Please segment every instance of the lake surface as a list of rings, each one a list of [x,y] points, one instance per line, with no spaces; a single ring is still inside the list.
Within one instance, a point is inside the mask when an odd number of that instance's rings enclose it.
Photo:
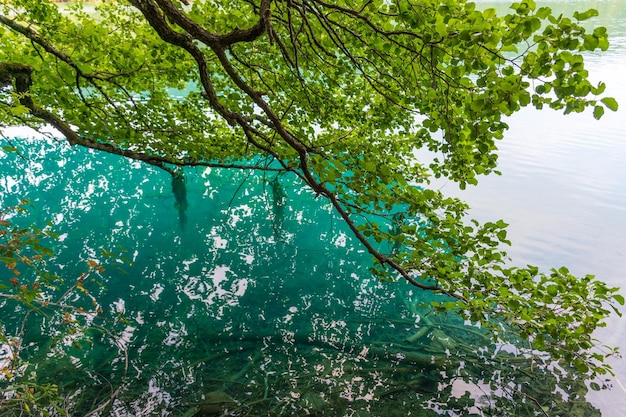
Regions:
[[[452,184],[442,184],[442,191],[461,196],[472,208],[471,214],[481,220],[502,218],[509,223],[509,236],[514,245],[508,252],[516,262],[544,267],[566,265],[575,275],[594,274],[607,283],[624,288],[622,294],[626,294],[626,240],[626,124],[626,1],[537,1],[539,5],[547,5],[566,14],[576,10],[599,9],[600,16],[590,21],[609,28],[611,47],[606,53],[586,54],[587,67],[593,79],[607,82],[607,95],[615,97],[621,105],[617,113],[609,112],[599,122],[589,113],[564,116],[558,112],[526,110],[509,119],[510,129],[499,146],[499,168],[504,175],[481,179],[477,187],[461,192]],[[614,360],[617,379],[612,391],[596,393],[589,396],[603,411],[603,416],[623,416],[626,409],[626,361]],[[606,343],[620,347],[626,353],[626,321],[614,317],[597,336]],[[481,5],[504,8],[508,2],[477,2]]]
[[[25,158],[0,152],[0,204],[7,205],[27,197],[34,205],[28,220],[42,226],[49,220],[60,235],[52,268],[65,277],[77,277],[90,259],[104,260],[101,248],[124,257],[128,262],[112,261],[102,277],[102,287],[90,287],[119,336],[114,339],[93,334],[90,348],[67,353],[67,359],[37,369],[43,379],[62,378],[65,389],[87,383],[95,388],[77,392],[73,400],[86,411],[111,394],[112,386],[123,386],[114,403],[112,415],[209,415],[210,407],[220,403],[237,415],[419,415],[449,412],[466,408],[465,390],[483,407],[510,411],[509,415],[532,415],[533,409],[513,392],[484,396],[489,380],[515,381],[528,389],[528,395],[547,396],[557,388],[546,374],[544,384],[514,373],[518,365],[499,368],[487,359],[495,350],[454,319],[432,317],[430,323],[420,322],[415,302],[430,301],[403,284],[386,285],[374,281],[369,271],[370,259],[331,212],[286,176],[201,169],[186,169],[186,219],[181,217],[168,174],[141,164],[48,141],[15,142]],[[483,178],[477,187],[462,192],[449,182],[437,185],[445,192],[463,197],[473,208],[471,214],[480,220],[503,219],[509,223],[510,255],[518,263],[550,268],[565,265],[578,275],[592,273],[614,286],[623,286],[626,220],[626,47],[626,1],[546,2],[555,9],[571,10],[597,7],[602,15],[597,21],[611,29],[611,51],[587,56],[588,67],[594,78],[608,83],[607,93],[619,100],[623,108],[597,121],[589,114],[564,116],[555,112],[526,110],[510,119],[511,128],[500,145],[500,177]],[[594,416],[593,406],[609,417],[622,416],[626,406],[626,364],[616,359],[614,389],[586,395],[591,404],[553,399],[562,410],[577,406]],[[606,343],[626,348],[626,323],[615,318],[596,336]],[[27,357],[40,360],[47,348],[35,335],[28,335]],[[73,357],[81,359],[80,369],[69,375]],[[20,129],[7,132],[7,136],[25,136]],[[429,333],[408,341],[427,327]]]

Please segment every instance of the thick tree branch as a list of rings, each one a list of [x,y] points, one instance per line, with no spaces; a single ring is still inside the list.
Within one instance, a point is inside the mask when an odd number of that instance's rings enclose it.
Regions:
[[[96,141],[80,135],[64,120],[51,112],[36,105],[32,99],[30,89],[32,82],[33,67],[16,63],[0,62],[0,86],[9,86],[12,82],[19,98],[20,104],[28,108],[31,115],[49,124],[59,131],[68,141],[71,146],[78,145],[88,148],[126,157],[156,166],[175,176],[176,172],[166,165],[185,166],[204,166],[218,168],[249,169],[281,172],[285,169],[249,164],[238,164],[203,161],[192,161],[147,154],[142,152],[133,151],[120,148],[108,143]]]
[[[218,34],[209,32],[207,29],[190,19],[185,13],[180,10],[169,0],[155,0],[155,2],[171,22],[178,25],[196,39],[210,46],[224,48],[239,42],[252,42],[265,32],[270,15],[270,6],[271,0],[261,0],[260,17],[257,23],[248,29],[236,29],[226,34]],[[135,3],[144,3],[144,0],[139,0]]]

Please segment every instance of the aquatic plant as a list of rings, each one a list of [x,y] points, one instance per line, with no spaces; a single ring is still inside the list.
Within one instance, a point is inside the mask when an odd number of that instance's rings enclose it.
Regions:
[[[87,260],[87,270],[70,283],[51,273],[45,264],[54,255],[44,242],[59,238],[49,227],[38,229],[33,226],[20,227],[19,216],[24,217],[29,205],[28,200],[23,200],[17,205],[0,209],[0,260],[2,264],[2,279],[0,283],[0,310],[2,314],[0,326],[0,414],[5,416],[29,414],[34,415],[71,415],[79,400],[77,396],[80,390],[68,394],[59,383],[59,377],[68,373],[74,374],[76,379],[83,378],[91,371],[83,368],[81,360],[85,359],[85,353],[92,350],[95,340],[99,339],[101,343],[112,342],[125,357],[124,349],[115,333],[116,323],[105,321],[102,307],[89,287],[97,287],[100,275],[106,270],[97,260]],[[112,390],[93,412],[110,404],[117,392]],[[89,377],[89,383],[98,383],[97,378]],[[124,374],[129,363],[126,356]]]

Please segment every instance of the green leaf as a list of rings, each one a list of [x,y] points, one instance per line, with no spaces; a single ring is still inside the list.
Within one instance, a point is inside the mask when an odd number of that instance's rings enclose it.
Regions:
[[[447,310],[449,311],[453,310],[457,308],[457,304],[454,302],[445,302],[444,304],[443,302],[443,307]]]
[[[471,102],[470,107],[473,111],[478,112],[482,110],[485,105],[485,104],[484,100],[480,99],[479,99]]]
[[[584,37],[584,41],[583,45],[585,50],[593,51],[594,50],[599,47],[600,43],[600,39],[597,37],[593,35],[585,35]]]
[[[604,97],[606,98],[602,98],[601,101],[606,107],[613,111],[617,111],[618,109],[618,105],[617,101],[613,98],[609,97]]]
[[[556,285],[552,285],[547,288],[547,290],[548,294],[553,297],[557,295],[558,293],[558,286]]]
[[[600,106],[595,106],[593,111],[593,115],[596,120],[598,120],[602,117],[605,112],[604,107]]]
[[[535,14],[538,18],[543,19],[544,19],[551,15],[552,12],[551,8],[547,7],[542,7],[538,9]]]
[[[22,117],[30,113],[30,109],[28,107],[21,105],[17,105],[15,106],[9,107],[8,112],[12,115],[16,117]]]
[[[577,359],[577,360],[574,361],[574,365],[579,372],[585,373],[589,371],[589,366],[585,363],[582,361]]]
[[[367,161],[364,163],[364,167],[366,171],[373,173],[375,173],[377,169],[376,163],[372,161]]]
[[[8,145],[4,145],[3,147],[2,145],[2,150],[3,150],[8,153],[17,153],[18,151],[18,149],[13,146]]]
[[[583,21],[588,19],[592,17],[595,17],[599,15],[598,10],[592,8],[584,12],[577,12],[577,11],[573,13],[573,17],[579,21]]]

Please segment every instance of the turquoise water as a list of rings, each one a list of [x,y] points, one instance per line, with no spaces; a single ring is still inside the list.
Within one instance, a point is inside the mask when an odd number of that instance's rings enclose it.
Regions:
[[[56,348],[38,331],[50,323],[35,314],[28,319],[21,357],[33,363],[40,383],[59,383],[72,415],[83,415],[105,404],[100,415],[134,416],[171,415],[356,415],[470,415],[474,403],[498,416],[504,410],[530,416],[538,409],[520,394],[524,392],[551,410],[577,408],[596,415],[589,403],[566,404],[559,393],[553,395],[558,380],[578,395],[587,391],[572,374],[561,377],[534,371],[541,359],[518,355],[514,346],[494,346],[474,327],[429,312],[416,304],[431,301],[404,283],[379,284],[370,274],[371,257],[360,249],[328,208],[288,176],[267,172],[189,169],[184,172],[186,195],[173,193],[170,174],[118,157],[70,147],[47,139],[13,140],[20,153],[1,153],[0,203],[5,206],[27,198],[34,205],[24,222],[43,226],[48,220],[60,237],[52,243],[56,255],[48,266],[69,283],[84,271],[88,260],[108,261],[97,282],[86,285],[101,307],[107,334],[93,327],[76,347]],[[5,332],[15,332],[23,315],[3,304]]]

